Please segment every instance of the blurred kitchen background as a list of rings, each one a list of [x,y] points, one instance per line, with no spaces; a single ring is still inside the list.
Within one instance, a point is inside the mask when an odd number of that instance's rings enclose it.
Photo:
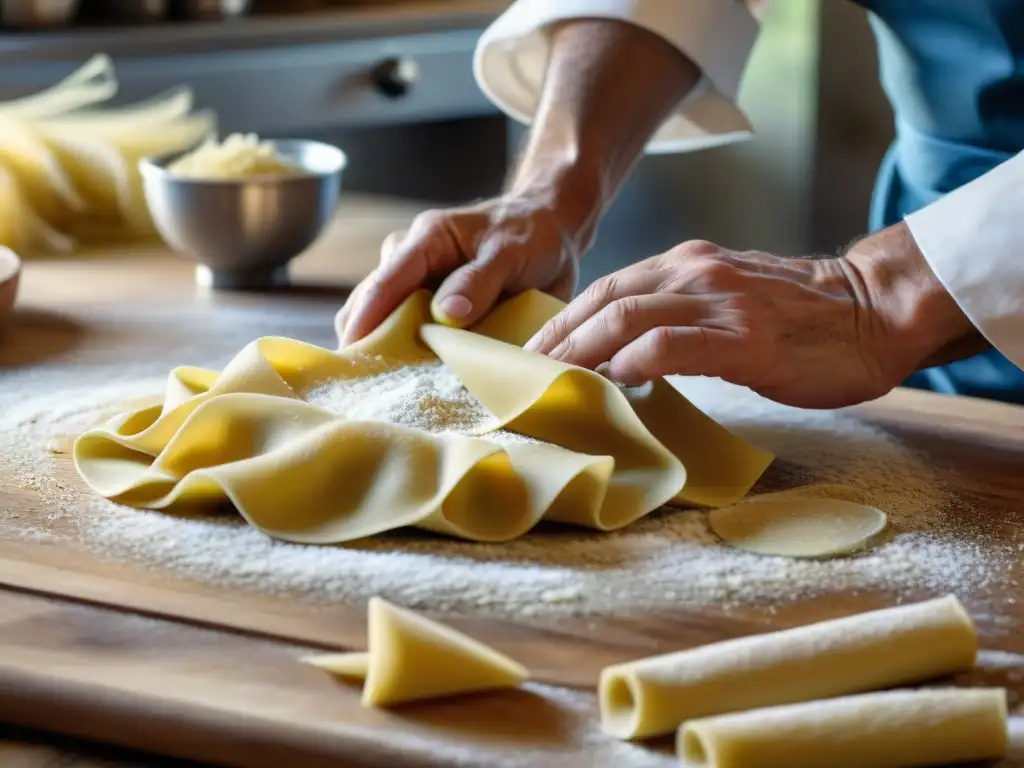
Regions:
[[[522,129],[498,114],[477,89],[471,74],[472,48],[482,29],[509,3],[489,0],[0,0],[4,28],[0,35],[0,100],[31,93],[54,83],[95,54],[108,53],[117,65],[120,102],[133,102],[182,83],[193,87],[197,107],[217,110],[222,136],[233,131],[328,140],[350,155],[343,188],[426,204],[450,204],[490,195],[499,190],[509,159],[522,139]],[[742,101],[757,129],[756,141],[695,154],[646,158],[606,219],[595,251],[585,260],[584,282],[685,239],[700,237],[738,248],[761,248],[789,254],[832,251],[863,231],[874,172],[892,134],[891,117],[877,81],[874,45],[862,11],[850,3],[821,0],[781,0],[769,12],[743,88]]]

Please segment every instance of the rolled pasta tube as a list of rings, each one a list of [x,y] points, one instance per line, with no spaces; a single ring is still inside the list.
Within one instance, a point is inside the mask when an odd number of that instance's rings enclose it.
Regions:
[[[695,768],[852,768],[904,768],[978,761],[1003,758],[1007,750],[1007,700],[1004,688],[988,688],[883,692],[782,706],[689,721],[678,730],[677,749],[682,764]]]
[[[685,720],[749,709],[845,695],[916,682],[971,668],[977,655],[977,637],[972,621],[957,598],[951,596],[765,634],[751,636],[606,667],[600,675],[599,698],[602,726],[607,733],[623,739],[644,738],[671,733]]]

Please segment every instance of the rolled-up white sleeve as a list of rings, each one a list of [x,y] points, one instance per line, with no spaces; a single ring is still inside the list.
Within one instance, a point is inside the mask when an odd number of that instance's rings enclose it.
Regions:
[[[994,347],[1020,368],[1024,368],[1024,153],[1020,153],[986,174],[904,219],[924,256],[936,275],[967,317]]]
[[[653,153],[692,151],[749,138],[753,131],[748,119],[735,102],[745,64],[759,32],[759,20],[743,0],[516,0],[483,34],[476,48],[474,71],[479,87],[506,115],[529,124],[536,113],[550,55],[549,28],[557,22],[581,18],[601,18],[625,21],[655,33],[685,53],[702,71],[703,79],[658,130],[646,149]]]

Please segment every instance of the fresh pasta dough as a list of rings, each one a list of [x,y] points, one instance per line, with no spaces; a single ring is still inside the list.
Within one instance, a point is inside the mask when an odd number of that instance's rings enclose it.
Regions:
[[[93,491],[123,504],[156,510],[229,500],[250,523],[270,536],[296,542],[326,544],[348,541],[409,525],[477,541],[506,541],[520,536],[545,519],[608,531],[621,528],[665,504],[727,505],[745,495],[773,458],[770,454],[748,444],[698,410],[664,380],[627,393],[599,375],[517,347],[565,305],[535,290],[506,302],[472,332],[430,323],[430,294],[421,290],[405,302],[373,334],[337,352],[283,338],[261,338],[242,350],[222,372],[183,367],[172,372],[162,407],[139,409],[79,436],[73,448],[76,467]],[[381,422],[348,421],[300,396],[324,381],[353,379],[381,372],[381,360],[394,367],[441,360],[496,419],[493,424],[536,440],[502,444],[460,434],[424,432]]]
[[[847,554],[863,549],[885,529],[888,517],[877,508],[840,499],[825,498],[791,499],[774,499],[769,495],[762,499],[751,499],[728,507],[712,510],[708,517],[710,527],[725,542],[731,546],[761,554],[801,558],[821,558]]]
[[[972,621],[956,597],[951,596],[765,634],[750,636],[611,666],[602,671],[599,684],[599,702],[603,729],[620,738],[644,738],[671,733],[685,720],[755,708],[820,699],[919,681],[971,668],[977,655],[977,637]]]
[[[364,680],[362,704],[367,707],[387,707],[409,702],[518,686],[528,678],[528,671],[519,663],[466,635],[411,611],[394,605],[375,596],[368,604],[368,652],[307,657],[306,662],[342,677]]]
[[[913,766],[946,765],[1002,758],[1007,750],[1007,696],[1004,689],[936,689],[884,692],[776,707],[689,721],[679,729],[676,748],[682,763],[693,768],[870,768],[909,768]]]

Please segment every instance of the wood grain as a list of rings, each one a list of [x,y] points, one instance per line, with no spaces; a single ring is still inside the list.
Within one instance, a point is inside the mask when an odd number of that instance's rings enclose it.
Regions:
[[[57,721],[65,733],[230,766],[269,767],[287,765],[441,766],[457,751],[479,753],[464,764],[484,766],[528,750],[539,765],[555,765],[565,749],[585,758],[591,748],[584,742],[595,712],[591,696],[580,711],[560,709],[540,689],[509,691],[387,711],[362,709],[357,690],[295,660],[309,649],[37,598],[0,593],[0,719],[36,728],[42,719]]]
[[[456,700],[399,712],[371,712],[358,707],[358,692],[294,661],[305,650],[364,648],[364,616],[360,606],[317,607],[290,598],[248,593],[173,578],[137,565],[111,563],[68,546],[0,542],[0,721],[133,748],[228,765],[440,765],[452,760],[456,747],[465,764],[491,765],[519,750],[535,750],[533,765],[610,765],[592,733],[593,702],[588,693],[576,693],[584,709],[567,708],[537,689]],[[373,267],[382,234],[405,225],[419,206],[385,207],[374,201],[348,199],[330,235],[296,264],[297,287],[272,295],[209,296],[196,291],[190,265],[153,246],[32,263],[26,267],[14,343],[0,341],[0,366],[30,365],[78,344],[109,343],[90,326],[89,309],[115,301],[144,308],[154,302],[206,311],[221,305],[273,305],[307,319],[313,311],[327,323],[350,285]],[[891,604],[893,594],[845,593],[780,605],[755,605],[737,610],[678,610],[628,616],[498,621],[463,616],[443,618],[527,663],[544,684],[590,689],[607,663],[738,635],[795,625]],[[957,513],[992,540],[1006,546],[1024,545],[1024,408],[899,390],[856,411],[916,450],[942,472],[964,505]],[[1022,567],[1019,561],[1004,577],[967,601],[987,649],[1010,652],[1009,663],[977,673],[987,682],[1011,687],[1015,703],[1024,692],[1024,603],[1018,598]],[[46,746],[4,745],[0,740],[0,765],[39,766],[65,759]],[[35,491],[4,481],[0,469],[0,503],[39,515],[42,503]],[[65,483],[80,482],[67,461],[58,469]],[[908,597],[928,597],[946,591],[940,586]]]

